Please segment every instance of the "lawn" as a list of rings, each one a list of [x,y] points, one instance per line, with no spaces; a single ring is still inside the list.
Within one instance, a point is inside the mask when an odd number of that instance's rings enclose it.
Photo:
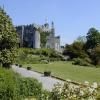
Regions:
[[[70,62],[51,62],[53,63],[45,64],[30,64],[24,65],[25,67],[30,66],[31,66],[33,70],[41,72],[43,72],[47,70],[51,71],[52,73],[52,75],[59,77],[66,80],[69,79],[70,79],[77,82],[82,82],[86,81],[93,82],[100,82],[100,68],[85,67],[84,66],[72,65],[72,63]]]

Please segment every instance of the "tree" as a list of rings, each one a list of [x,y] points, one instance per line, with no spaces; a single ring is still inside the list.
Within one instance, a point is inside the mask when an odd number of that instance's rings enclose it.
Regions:
[[[18,44],[18,39],[19,41],[18,36],[14,27],[12,23],[12,20],[11,19],[1,7],[0,9],[0,62],[3,66],[4,67],[9,67],[14,61],[16,52],[16,48]]]
[[[45,48],[47,40],[47,38],[50,34],[50,32],[48,31],[44,31],[40,28],[36,29],[40,32],[40,38],[41,44],[41,48]]]
[[[63,54],[66,55],[70,56],[71,59],[75,58],[79,58],[77,57],[82,58],[83,58],[87,57],[87,53],[86,55],[84,48],[83,50],[84,44],[85,43],[78,42],[74,42],[74,43],[70,45],[66,45],[65,49]]]
[[[87,39],[86,40],[86,36],[79,36],[76,41],[77,42],[86,43]]]
[[[50,32],[40,32],[40,34],[41,40],[40,38],[41,42],[41,47],[44,48],[45,48],[45,47],[47,40],[47,36],[49,36]]]
[[[99,31],[94,28],[90,28],[88,32],[86,37],[87,39],[86,45],[86,49],[92,49],[98,45],[99,43],[100,45],[100,35]]]
[[[96,47],[92,49],[91,56],[93,63],[93,64],[98,65],[100,65],[100,45],[97,45]]]

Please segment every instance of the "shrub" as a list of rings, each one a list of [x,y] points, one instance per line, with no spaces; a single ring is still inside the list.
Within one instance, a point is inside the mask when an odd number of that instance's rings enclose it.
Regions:
[[[35,96],[33,97],[39,98],[37,97],[41,96],[42,91],[42,87],[41,83],[37,83],[39,82],[35,79],[31,78],[19,78],[18,84],[20,91],[19,89],[19,93],[23,98],[28,97]]]
[[[23,100],[24,98],[33,97],[37,98],[41,97],[43,89],[42,91],[42,84],[37,81],[36,79],[30,78],[26,78],[22,77],[18,74],[14,73],[12,70],[8,70],[3,68],[0,68],[0,100]]]
[[[14,27],[12,23],[12,22],[11,18],[7,15],[5,11],[0,7],[0,62],[2,63],[3,67],[7,68],[10,67],[11,64],[14,63],[16,55],[16,49],[18,45],[18,39],[19,41],[18,36]]]
[[[54,51],[55,50],[49,49],[37,49],[23,48],[19,48],[18,51],[18,55],[16,61],[16,63],[23,64],[32,64],[43,63],[44,63],[44,64],[49,62],[46,61],[57,61],[62,60],[62,54],[59,53]]]
[[[17,66],[18,66],[18,64],[14,64]]]
[[[19,67],[22,67],[22,65],[19,65]]]
[[[27,70],[31,70],[31,67],[27,67]]]
[[[73,62],[72,64],[76,65],[85,66],[89,66],[90,64],[86,61],[83,59],[79,58],[75,58],[74,57]]]
[[[44,71],[44,76],[50,76],[51,75],[51,71]]]
[[[96,98],[99,98],[99,92],[100,94],[99,85],[98,87],[97,83],[94,83],[90,85],[84,85],[86,84],[75,86],[77,85],[75,85],[70,82],[65,82],[64,85],[59,84],[59,83],[55,85],[51,93],[51,97],[52,99],[50,100],[96,100]]]
[[[14,78],[15,76],[16,78],[17,74],[15,74],[10,70],[6,70],[2,68],[0,68],[0,100],[17,100],[21,97],[20,96],[18,92],[19,88],[17,88],[17,84]]]
[[[84,43],[78,42],[74,42],[74,43],[70,45],[66,45],[65,49],[63,53],[63,54],[68,56],[72,59],[75,58],[79,58],[77,57],[82,58],[88,57],[88,56],[85,51],[84,48]]]

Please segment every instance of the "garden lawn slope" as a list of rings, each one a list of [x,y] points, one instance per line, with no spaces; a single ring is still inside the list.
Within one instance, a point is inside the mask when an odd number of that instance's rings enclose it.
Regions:
[[[100,68],[88,67],[80,66],[76,65],[72,65],[72,62],[51,62],[53,63],[45,64],[29,64],[23,65],[24,67],[31,66],[33,70],[41,72],[43,72],[47,70],[48,72],[48,70],[52,72],[52,75],[59,77],[66,80],[66,79],[70,79],[74,81],[81,82],[87,81],[92,82],[98,82],[99,84],[100,80]]]

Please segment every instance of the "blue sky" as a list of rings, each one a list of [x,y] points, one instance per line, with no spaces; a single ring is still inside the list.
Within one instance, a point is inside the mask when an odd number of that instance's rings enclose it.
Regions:
[[[56,31],[56,35],[60,35],[61,37],[61,44],[63,45],[67,43],[69,44],[73,42],[78,36],[83,35],[81,36],[86,35],[87,32],[89,28],[94,27],[99,30],[100,30],[100,0],[0,0],[0,6],[4,5],[6,12],[9,14],[13,21],[14,25],[19,25],[35,23],[40,24],[44,24],[46,18],[48,19],[48,23],[51,24],[52,21],[54,21]]]

